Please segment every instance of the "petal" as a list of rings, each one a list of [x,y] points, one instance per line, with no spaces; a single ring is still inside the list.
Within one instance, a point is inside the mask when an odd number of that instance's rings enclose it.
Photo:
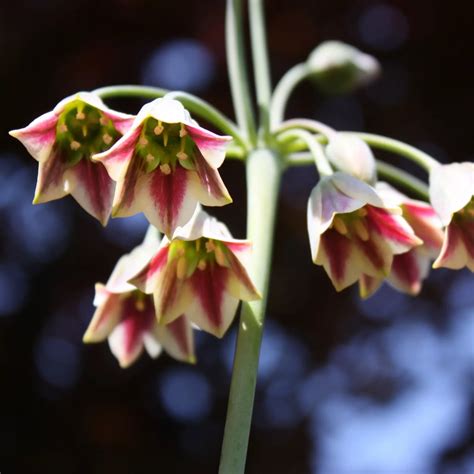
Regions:
[[[38,171],[38,176],[33,203],[36,204],[42,203],[61,198],[68,194],[65,181],[65,175],[67,168],[64,162],[61,151],[55,146],[54,146],[48,158],[39,162]]]
[[[356,254],[355,261],[359,262],[361,273],[363,273],[373,277],[384,277],[389,274],[393,259],[393,254],[391,249],[386,240],[375,232],[370,232],[370,238],[366,241],[356,238],[353,239],[354,245],[356,249],[355,256]]]
[[[474,192],[474,164],[470,163],[453,163],[448,165],[441,165],[434,168],[430,174],[430,201],[436,211],[442,220],[443,225],[448,225],[453,214],[466,206],[470,201]]]
[[[226,150],[228,144],[233,138],[229,136],[220,136],[199,126],[197,126],[186,124],[186,129],[192,139],[205,159],[209,166],[215,169],[219,168],[222,164],[225,158]]]
[[[374,277],[364,274],[362,274],[359,280],[359,292],[361,298],[366,299],[374,294],[380,287],[383,282],[384,278]]]
[[[132,160],[138,140],[142,130],[141,126],[132,128],[109,149],[105,152],[93,155],[92,159],[95,161],[100,161],[106,168],[111,178],[115,181],[121,180],[127,171],[127,167]]]
[[[191,304],[185,314],[200,328],[218,337],[222,337],[225,333],[230,325],[235,315],[239,303],[239,299],[234,297],[227,291],[230,275],[229,269],[216,264],[212,265],[208,265],[204,270],[197,269],[189,279],[191,289],[193,296]]]
[[[122,369],[130,366],[140,355],[143,351],[144,345],[144,337],[150,330],[154,322],[154,311],[151,297],[143,300],[144,307],[140,309],[137,308],[136,300],[133,296],[123,301],[123,319],[113,331],[109,337],[109,344],[112,352],[118,360]]]
[[[120,321],[122,317],[122,308],[123,300],[122,295],[114,294],[107,291],[104,286],[100,284],[96,284],[96,293],[95,304],[100,302],[86,331],[83,337],[83,342],[88,343],[99,342],[105,340]]]
[[[422,280],[428,275],[430,259],[418,251],[418,249],[414,249],[406,253],[394,256],[391,273],[388,279],[389,283],[398,290],[412,295],[416,295],[420,292],[422,285]]]
[[[167,353],[174,358],[178,360],[193,363],[195,363],[196,359],[194,351],[194,340],[192,327],[187,317],[183,315],[172,322],[166,325],[155,323],[153,333],[160,342]]]
[[[159,98],[144,106],[142,110],[146,110],[147,115],[155,118],[156,120],[171,124],[174,123],[185,123],[190,122],[191,119],[189,113],[179,101],[163,97],[164,98]]]
[[[150,294],[153,292],[160,282],[161,275],[165,269],[167,264],[169,247],[162,242],[162,245],[147,265],[137,274],[129,280],[129,282],[145,293]]]
[[[219,172],[210,166],[198,151],[195,155],[195,159],[196,173],[188,172],[193,176],[197,176],[198,179],[193,180],[194,195],[199,202],[206,206],[222,206],[231,203],[232,199],[220,176]]]
[[[66,180],[66,189],[71,194],[81,207],[98,220],[105,227],[111,213],[115,184],[110,178],[104,166],[100,163],[95,163],[84,157],[79,163],[67,170],[65,174]]]
[[[30,154],[39,162],[45,161],[48,157],[56,137],[56,126],[58,119],[57,115],[53,112],[49,112],[42,115],[30,123],[27,127],[20,129],[10,131],[9,134],[19,140],[25,147]]]
[[[454,269],[459,269],[465,266],[467,259],[468,259],[466,249],[463,244],[462,233],[460,228],[453,222],[445,229],[445,239],[440,254],[433,264],[433,268],[439,268],[444,267]]]
[[[237,257],[236,257],[230,250],[226,256],[229,264],[229,268],[231,273],[229,277],[228,290],[233,296],[241,300],[250,301],[261,299],[261,295],[255,287],[245,268]]]

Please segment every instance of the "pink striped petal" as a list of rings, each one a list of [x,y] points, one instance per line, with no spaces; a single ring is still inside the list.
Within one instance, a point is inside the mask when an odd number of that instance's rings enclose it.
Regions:
[[[226,255],[230,271],[231,272],[228,285],[228,291],[235,297],[241,300],[250,301],[261,299],[261,295],[255,287],[246,269],[235,255],[230,251],[227,256]]]
[[[25,147],[30,154],[39,162],[45,161],[48,157],[56,137],[56,126],[58,119],[57,115],[53,112],[49,112],[42,115],[30,123],[27,127],[20,129],[10,131],[9,134],[19,140]]]
[[[196,125],[186,124],[186,129],[192,139],[205,159],[209,166],[215,169],[219,168],[222,164],[225,158],[226,148],[228,144],[233,138],[229,136],[221,136],[216,134]]]
[[[168,261],[168,253],[169,249],[168,245],[162,245],[155,255],[145,267],[136,275],[128,281],[142,291],[148,294],[151,294],[159,284],[162,277],[162,274]]]
[[[115,184],[110,178],[104,166],[100,163],[95,163],[86,158],[84,158],[73,167],[67,170],[65,174],[67,185],[67,190],[74,198],[84,210],[100,221],[103,226],[107,224],[111,211],[114,192]]]
[[[153,305],[151,298],[147,298],[141,301],[144,306],[138,308],[136,298],[130,297],[122,302],[122,320],[115,328],[109,337],[109,344],[112,352],[118,360],[121,367],[125,368],[131,365],[141,354],[144,348],[144,337],[151,329],[155,320]]]
[[[201,329],[218,337],[222,337],[225,333],[230,325],[235,315],[239,303],[239,299],[233,296],[227,291],[230,275],[229,269],[216,264],[212,265],[208,265],[204,270],[197,269],[189,279],[193,297],[190,305],[185,314]]]
[[[223,206],[232,202],[232,199],[225,185],[220,176],[219,172],[210,166],[198,151],[195,156],[195,161],[196,173],[198,180],[194,179],[193,182],[193,191],[198,201],[206,206]],[[191,171],[190,175],[195,175]]]
[[[368,276],[370,275],[362,274],[359,280],[359,293],[361,298],[366,299],[374,294],[380,287],[383,282],[383,278]]]
[[[59,148],[55,146],[52,151],[47,160],[41,161],[38,168],[38,175],[33,203],[37,204],[59,199],[68,194],[67,187],[65,181],[65,173],[67,169],[64,158]]]
[[[172,322],[166,325],[155,323],[153,331],[167,353],[175,359],[191,363],[195,363],[196,359],[194,351],[194,340],[192,327],[187,317],[183,315]]]
[[[432,268],[437,268],[444,267],[452,269],[460,269],[465,266],[474,272],[474,223],[470,223],[464,229],[459,223],[452,221],[447,227],[445,233],[445,237],[440,254],[434,263]]]
[[[83,342],[88,343],[99,342],[105,340],[120,321],[122,317],[122,295],[112,293],[106,290],[103,284],[96,284],[96,297],[94,303],[98,306],[89,325],[83,337]]]
[[[429,259],[421,254],[418,249],[414,249],[403,254],[395,255],[392,266],[392,270],[388,280],[389,283],[398,290],[413,295],[417,295],[420,291],[422,287],[422,281],[427,275],[429,268]]]
[[[106,168],[111,178],[115,181],[119,181],[126,172],[126,170],[133,158],[138,140],[142,130],[141,125],[139,127],[132,129],[115,143],[112,147],[105,152],[93,155],[92,159],[95,161],[100,161]]]

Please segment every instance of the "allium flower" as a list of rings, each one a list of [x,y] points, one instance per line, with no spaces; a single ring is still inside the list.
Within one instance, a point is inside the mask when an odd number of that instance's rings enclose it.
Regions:
[[[225,148],[231,137],[217,135],[199,126],[179,101],[163,98],[144,105],[127,134],[109,150],[93,158],[105,164],[110,176],[118,183],[113,203],[113,216],[123,217],[143,212],[150,222],[169,237],[178,225],[184,225],[191,217],[198,202],[210,206],[220,206],[233,202],[217,170],[225,159]]]
[[[28,151],[39,163],[38,177],[33,204],[42,203],[61,198],[69,193],[89,213],[105,225],[110,215],[115,184],[109,177],[103,165],[91,161],[91,156],[107,149],[113,145],[131,125],[135,117],[111,110],[94,93],[80,92],[63,100],[51,111],[37,118],[25,128],[11,131],[9,134],[21,141]]]
[[[446,229],[442,248],[440,253],[433,265],[434,268],[445,267],[453,269],[459,269],[465,266],[474,272],[474,163],[465,162],[463,163],[455,163],[435,167],[430,174],[430,200]]]
[[[187,317],[182,315],[166,326],[159,324],[156,318],[152,296],[145,294],[127,282],[129,278],[141,270],[159,246],[154,228],[148,234],[143,244],[134,249],[131,253],[123,256],[118,262],[106,285],[97,284],[94,304],[97,308],[83,339],[85,343],[100,342],[108,338],[111,350],[123,368],[128,367],[139,357],[145,348],[151,357],[157,357],[160,353],[162,348],[173,357],[179,360],[190,362],[195,362],[193,335],[191,325]]]
[[[249,301],[259,299],[260,295],[254,286],[244,266],[251,247],[249,241],[233,239],[225,226],[198,208],[190,221],[183,227],[177,227],[171,242],[165,238],[162,242],[159,250],[144,269],[134,278],[129,281],[147,294],[153,293],[157,316],[162,323],[168,324],[184,313],[200,328],[218,337],[222,337],[231,323],[240,300]]]
[[[341,290],[360,280],[363,275],[380,278],[386,277],[390,272],[394,256],[406,252],[422,242],[415,235],[412,229],[402,216],[399,208],[389,208],[371,186],[343,172],[337,172],[330,176],[323,177],[311,193],[308,205],[308,228],[313,262],[324,267],[337,291]]]
[[[433,208],[425,202],[411,199],[396,190],[386,183],[380,182],[376,184],[376,191],[387,205],[400,207],[404,218],[412,228],[417,236],[423,241],[422,245],[413,248],[405,253],[394,255],[391,271],[386,279],[397,290],[413,295],[418,294],[421,289],[423,280],[427,277],[431,261],[435,259],[439,252],[443,241],[443,234],[441,222]],[[383,278],[364,276],[360,281],[360,292],[363,297],[367,297],[373,294],[381,285]]]

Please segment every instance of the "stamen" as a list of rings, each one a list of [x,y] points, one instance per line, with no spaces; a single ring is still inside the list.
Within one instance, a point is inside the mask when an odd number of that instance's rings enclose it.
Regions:
[[[358,237],[363,241],[368,241],[370,237],[368,230],[363,220],[355,220],[353,224],[354,229]]]
[[[349,232],[345,223],[341,218],[336,216],[333,220],[333,226],[339,234],[345,235]]]
[[[142,136],[139,140],[139,145],[143,147],[145,147],[149,142],[146,137]]]
[[[364,208],[360,208],[357,212],[357,214],[361,217],[366,217],[368,213],[366,209]]]
[[[198,266],[197,264],[198,269],[202,271],[206,269],[207,265],[207,263],[205,259],[201,259],[198,263]]]
[[[104,126],[107,126],[109,123],[109,119],[107,117],[103,116],[101,116],[100,119],[100,124]]]
[[[57,128],[59,128],[59,132],[62,133],[66,133],[68,130],[68,128],[66,124],[62,124]]]
[[[177,153],[176,156],[179,160],[184,160],[188,159],[188,155],[185,152],[181,151]]]
[[[225,255],[221,246],[219,245],[218,247],[217,245],[214,251],[214,252],[217,263],[221,266],[227,266],[227,259]]]
[[[160,165],[160,169],[163,174],[167,175],[171,174],[171,169],[169,165],[170,164],[164,164]]]
[[[207,252],[209,253],[215,251],[216,247],[213,241],[212,240],[208,240],[205,245],[206,249]]]
[[[141,312],[144,311],[145,307],[145,303],[143,299],[143,298],[140,297],[135,300],[135,308],[139,311]]]
[[[149,153],[148,155],[147,153],[146,160],[146,161],[150,163],[151,162],[154,160],[154,156],[153,155]]]
[[[184,125],[185,124],[181,124],[181,126],[180,130],[179,135],[181,138],[185,137],[188,133]]]
[[[158,125],[154,128],[154,132],[156,136],[160,135],[163,132],[164,128],[161,121],[158,121]]]
[[[84,120],[86,116],[83,111],[78,111],[76,115],[76,119],[79,120]]]
[[[187,261],[184,257],[180,257],[177,263],[176,272],[177,278],[181,280],[185,278],[187,271]]]
[[[169,135],[167,130],[165,130],[164,133],[163,138],[163,142],[165,147],[167,146],[168,142]]]
[[[105,144],[108,145],[112,142],[113,138],[108,134],[107,133],[102,136],[104,137],[102,137]]]
[[[88,132],[87,127],[88,126],[84,125],[82,127],[82,132],[84,137],[86,137]]]
[[[197,251],[199,251],[201,247],[201,239],[197,239],[195,242],[195,246]]]
[[[73,140],[70,144],[70,148],[74,151],[78,150],[81,146],[81,144],[77,141]]]

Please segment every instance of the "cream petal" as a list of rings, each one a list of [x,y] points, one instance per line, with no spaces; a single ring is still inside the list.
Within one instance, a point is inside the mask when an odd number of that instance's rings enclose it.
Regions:
[[[155,323],[153,331],[167,353],[172,357],[178,360],[191,363],[195,363],[196,359],[194,351],[194,343],[193,330],[190,322],[187,317],[183,315],[172,322],[166,325]]]

